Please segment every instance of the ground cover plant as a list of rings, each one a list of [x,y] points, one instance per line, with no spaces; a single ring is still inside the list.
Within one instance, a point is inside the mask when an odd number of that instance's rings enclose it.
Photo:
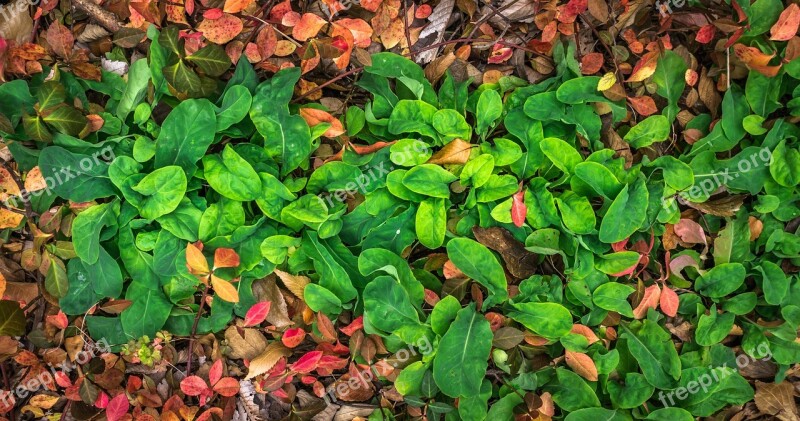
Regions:
[[[0,267],[0,416],[5,419],[212,420],[308,419],[585,420],[797,419],[800,226],[797,103],[800,7],[769,0],[745,4],[626,4],[573,1],[540,5],[373,1],[302,4],[250,1],[105,4],[104,8],[77,0],[74,9],[54,1],[37,5],[29,26],[23,13],[3,17],[23,30],[3,28],[6,81],[0,85],[0,112],[3,258]],[[8,35],[36,33],[42,23],[38,44]],[[647,18],[659,23],[656,29],[639,26]]]

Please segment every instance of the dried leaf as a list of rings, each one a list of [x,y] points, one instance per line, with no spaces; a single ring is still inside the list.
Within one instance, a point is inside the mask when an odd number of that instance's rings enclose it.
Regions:
[[[582,377],[590,381],[598,381],[598,373],[597,368],[592,358],[585,354],[567,350],[565,353],[565,359],[570,368]]]
[[[461,139],[454,139],[437,152],[433,154],[427,162],[429,164],[436,164],[440,165],[449,164],[456,164],[463,165],[468,161],[471,153],[471,149],[475,146]]]
[[[771,35],[770,40],[777,41],[788,41],[796,35],[799,27],[800,27],[800,7],[795,3],[790,3],[788,7],[781,13],[777,22],[771,27],[770,32]]]

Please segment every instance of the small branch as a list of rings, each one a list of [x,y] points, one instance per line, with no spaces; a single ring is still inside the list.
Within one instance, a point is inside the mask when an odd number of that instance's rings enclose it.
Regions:
[[[363,70],[363,67],[356,67],[343,73],[324,83],[295,98],[292,102],[296,102],[301,100],[307,97],[313,93],[322,89],[346,77],[359,72]]]
[[[412,61],[416,62],[415,57],[415,53],[412,47],[413,47],[411,41],[409,26],[408,17],[408,0],[403,0],[403,16],[404,32],[407,44],[409,50],[409,54]]]
[[[90,0],[71,0],[72,4],[79,9],[89,15],[94,19],[102,26],[106,29],[112,32],[118,32],[123,26],[117,19],[116,15],[104,9]]]
[[[186,375],[187,377],[191,375],[191,366],[193,358],[193,354],[194,338],[200,318],[202,314],[205,304],[206,298],[208,294],[209,286],[206,284],[202,294],[200,305],[197,313],[195,317],[189,338],[189,343],[188,347],[189,349],[187,359],[187,369]]]

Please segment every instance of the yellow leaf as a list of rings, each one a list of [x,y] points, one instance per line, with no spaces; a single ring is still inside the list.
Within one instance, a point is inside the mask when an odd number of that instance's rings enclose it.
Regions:
[[[200,249],[192,243],[187,244],[186,255],[187,265],[191,273],[197,275],[205,275],[210,272],[207,260]]]
[[[616,82],[616,75],[612,72],[608,72],[599,81],[597,89],[602,92],[611,88]]]
[[[248,380],[265,373],[269,371],[282,357],[286,357],[292,354],[292,351],[284,346],[281,342],[275,341],[268,345],[262,354],[250,361],[248,374],[245,380]]]
[[[304,299],[303,291],[306,286],[310,283],[310,279],[304,276],[300,275],[294,275],[275,269],[274,271],[277,276],[282,280],[287,289],[300,299]]]
[[[212,274],[211,277],[211,284],[216,294],[216,296],[227,302],[237,303],[239,300],[239,296],[238,291],[235,286],[231,283]]]
[[[429,164],[436,164],[440,165],[449,164],[456,164],[463,165],[468,161],[473,147],[475,146],[461,139],[454,139],[443,147],[442,149],[433,154],[427,162]]]
[[[0,229],[13,228],[17,227],[21,222],[24,216],[23,215],[9,210],[4,208],[0,208]]]

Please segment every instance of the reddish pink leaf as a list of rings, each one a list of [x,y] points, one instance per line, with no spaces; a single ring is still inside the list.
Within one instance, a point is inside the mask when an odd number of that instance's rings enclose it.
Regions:
[[[356,331],[362,329],[364,325],[363,322],[363,316],[359,316],[359,317],[353,320],[350,324],[346,326],[339,329],[348,336],[352,336]]]
[[[415,14],[415,18],[418,19],[426,19],[430,16],[432,12],[432,8],[430,5],[426,4],[422,4],[416,9]]]
[[[659,299],[661,295],[661,290],[657,283],[645,289],[643,298],[637,307],[633,310],[634,318],[637,319],[641,319],[645,317],[649,308],[656,309],[659,303]]]
[[[106,409],[106,417],[108,421],[117,421],[121,419],[128,413],[130,405],[127,397],[124,392],[116,396],[108,402]]]
[[[306,333],[303,329],[299,328],[292,328],[286,330],[281,338],[281,342],[288,348],[293,348],[299,345],[305,338]]]
[[[513,53],[512,49],[508,47],[503,47],[500,43],[495,44],[492,50],[488,59],[488,64],[497,64],[502,63],[510,59]]]
[[[788,41],[797,34],[798,28],[800,25],[800,7],[795,3],[791,3],[780,15],[779,19],[771,28],[770,32],[771,36],[770,39],[776,41]]]
[[[59,329],[66,329],[69,323],[66,315],[60,310],[57,314],[48,316],[46,319],[48,323],[54,326]]]
[[[520,191],[513,195],[512,200],[511,215],[512,221],[516,227],[520,227],[524,224],[526,217],[527,211],[527,207],[524,202],[524,190],[520,190]]]
[[[240,386],[238,381],[232,377],[224,377],[214,384],[213,390],[221,395],[225,397],[231,397],[236,395],[239,391]]]
[[[713,40],[715,34],[716,28],[713,24],[707,24],[700,28],[700,29],[696,35],[695,40],[702,44],[707,44]]]
[[[189,376],[182,380],[180,384],[181,391],[189,396],[199,396],[208,392],[208,386],[205,381],[201,378],[197,376]]]
[[[109,402],[109,397],[104,391],[100,391],[95,401],[94,405],[95,407],[100,409],[104,409],[108,406]]]
[[[223,14],[223,10],[222,10],[218,8],[212,8],[207,10],[203,13],[203,17],[206,19],[212,19],[212,20],[221,18]]]
[[[223,372],[223,363],[222,359],[217,359],[212,365],[209,371],[209,384],[215,384],[219,381],[222,376]]]
[[[677,294],[669,287],[665,286],[662,291],[660,298],[660,307],[662,312],[667,316],[674,317],[677,313],[679,305],[679,299]]]
[[[248,310],[245,316],[244,323],[244,327],[249,327],[258,325],[262,323],[266,318],[270,310],[271,302],[267,301],[263,301],[256,304]]]
[[[596,73],[601,70],[602,66],[604,62],[604,58],[602,54],[597,52],[593,52],[583,56],[581,59],[581,73],[585,75],[590,75]]]
[[[290,370],[300,373],[307,373],[312,371],[316,369],[323,355],[321,351],[312,351],[307,353],[290,366]]]
[[[681,219],[678,223],[674,225],[674,232],[684,242],[692,244],[706,244],[706,236],[702,227],[695,221],[688,219]]]

